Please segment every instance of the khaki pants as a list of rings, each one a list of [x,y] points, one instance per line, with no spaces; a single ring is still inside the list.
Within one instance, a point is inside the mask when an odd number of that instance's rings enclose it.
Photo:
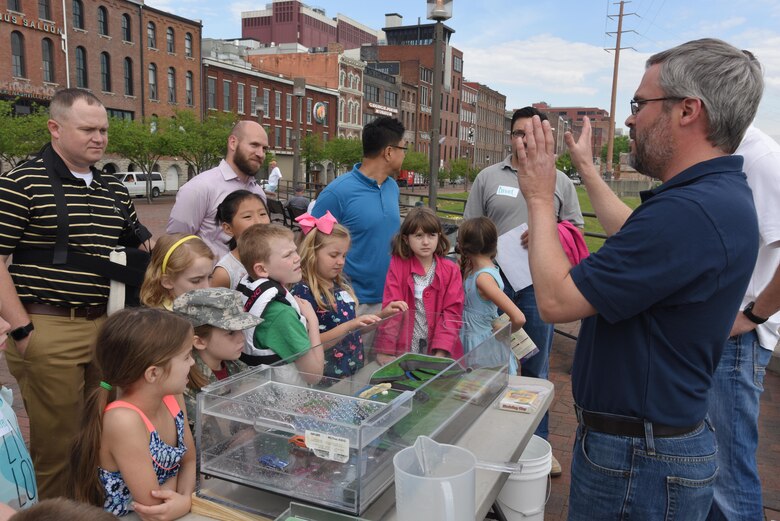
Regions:
[[[23,358],[19,355],[13,340],[9,339],[7,361],[11,374],[17,379],[30,423],[30,450],[41,500],[64,495],[69,471],[69,460],[73,441],[80,429],[85,392],[89,392],[99,384],[99,377],[93,361],[93,347],[99,326],[105,321],[105,316],[96,320],[42,315],[30,315],[35,328]]]

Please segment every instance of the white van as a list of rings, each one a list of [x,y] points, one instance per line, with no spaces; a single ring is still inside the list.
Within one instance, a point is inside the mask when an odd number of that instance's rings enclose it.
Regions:
[[[124,184],[128,191],[130,196],[137,197],[142,197],[146,196],[146,174],[142,172],[117,172],[113,174],[118,180]],[[153,198],[158,197],[161,193],[165,191],[165,184],[161,172],[152,172],[152,188],[151,194]]]

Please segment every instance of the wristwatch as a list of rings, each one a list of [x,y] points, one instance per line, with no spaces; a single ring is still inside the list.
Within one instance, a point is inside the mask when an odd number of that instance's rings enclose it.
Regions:
[[[18,341],[22,340],[28,337],[30,333],[34,330],[34,326],[32,322],[31,322],[26,325],[19,327],[10,331],[10,335],[13,340]]]
[[[742,312],[749,320],[758,325],[765,323],[769,318],[760,317],[756,315],[752,312],[755,302],[751,301],[745,307]]]

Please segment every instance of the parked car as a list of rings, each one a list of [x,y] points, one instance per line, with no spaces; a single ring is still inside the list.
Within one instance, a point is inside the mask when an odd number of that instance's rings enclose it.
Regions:
[[[113,175],[124,184],[128,191],[130,196],[135,197],[142,197],[146,196],[146,187],[147,174],[140,172],[118,172]],[[160,172],[152,172],[152,183],[151,194],[153,198],[158,197],[161,193],[165,191],[165,182]]]

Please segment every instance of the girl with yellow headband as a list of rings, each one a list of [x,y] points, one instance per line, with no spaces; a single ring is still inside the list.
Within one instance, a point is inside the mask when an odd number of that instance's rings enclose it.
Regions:
[[[210,287],[209,280],[214,264],[214,254],[206,244],[198,236],[183,234],[171,234],[160,237],[152,251],[151,259],[146,271],[144,280],[140,292],[140,297],[142,304],[148,307],[163,307],[170,310],[174,299],[190,290]]]

